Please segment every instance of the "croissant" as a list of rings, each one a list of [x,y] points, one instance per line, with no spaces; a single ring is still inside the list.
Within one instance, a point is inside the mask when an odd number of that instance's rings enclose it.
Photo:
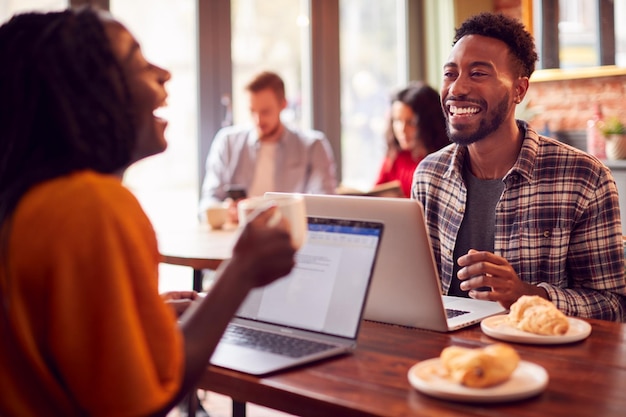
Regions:
[[[519,356],[513,348],[506,344],[498,343],[481,348],[471,349],[455,346],[451,346],[443,349],[440,356],[441,362],[451,379],[468,387],[477,388],[483,388],[499,384],[509,379],[511,375],[518,365],[520,360]]]
[[[508,323],[521,330],[542,335],[564,335],[569,329],[569,322],[566,316],[553,305],[550,301],[538,296],[521,296],[511,307],[507,319]]]

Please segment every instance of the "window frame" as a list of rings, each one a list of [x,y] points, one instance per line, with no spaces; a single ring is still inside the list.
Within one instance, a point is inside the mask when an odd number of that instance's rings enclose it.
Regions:
[[[231,9],[230,0],[215,0],[207,1],[197,0],[198,48],[198,183],[200,188],[204,178],[206,158],[215,135],[222,126],[227,110],[222,102],[224,96],[233,97],[232,84],[231,31]],[[312,79],[310,84],[312,104],[311,128],[325,132],[331,144],[335,156],[338,180],[341,181],[342,173],[341,114],[339,52],[339,0],[330,0],[318,1],[310,0],[311,56],[323,56],[325,59],[309,59],[310,71]],[[407,39],[406,43],[407,67],[406,71],[409,79],[428,79],[430,68],[426,68],[425,56],[428,51],[424,44],[425,9],[432,8],[432,0],[403,0],[406,8]],[[70,6],[78,6],[88,3],[95,4],[105,10],[109,10],[109,0],[69,0]]]
[[[539,53],[542,58],[541,63],[541,69],[553,69],[560,68],[559,49],[559,0],[537,0],[533,5],[540,5],[539,9],[536,13],[541,24],[541,40],[539,43]],[[597,26],[598,28],[597,35],[599,42],[599,59],[598,66],[604,66],[615,65],[616,43],[615,39],[614,12],[614,3],[610,0],[596,0],[597,13],[598,19]]]
[[[198,74],[199,98],[198,159],[198,176],[200,188],[205,174],[205,162],[214,136],[222,126],[225,110],[219,99],[225,95],[233,98],[232,83],[231,36],[231,13],[230,0],[213,0],[209,2],[198,0],[199,66]],[[309,0],[311,40],[311,57],[325,57],[321,59],[309,59],[308,65],[311,76],[310,86],[311,108],[311,128],[325,132],[331,144],[334,153],[338,180],[342,179],[342,139],[340,85],[341,77],[339,63],[339,0],[329,0],[319,1]],[[408,36],[406,43],[407,65],[407,72],[409,79],[426,79],[424,36],[424,0],[404,0],[406,9]]]

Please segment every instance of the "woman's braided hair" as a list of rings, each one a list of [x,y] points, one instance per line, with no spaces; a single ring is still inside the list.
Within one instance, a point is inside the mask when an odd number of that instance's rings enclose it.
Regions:
[[[0,225],[5,225],[20,199],[34,184],[79,170],[90,169],[104,173],[112,173],[129,165],[136,138],[131,113],[131,99],[121,67],[114,55],[98,11],[88,7],[48,13],[28,13],[15,16],[0,28],[0,136]]]

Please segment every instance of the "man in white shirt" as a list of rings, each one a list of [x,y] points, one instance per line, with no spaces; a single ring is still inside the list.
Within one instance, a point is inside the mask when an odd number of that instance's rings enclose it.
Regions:
[[[221,129],[214,139],[206,163],[206,170],[199,207],[201,214],[210,204],[227,199],[227,189],[235,185],[243,188],[249,196],[259,196],[269,191],[333,194],[337,185],[335,161],[329,141],[322,132],[312,130],[301,131],[285,126],[280,119],[281,112],[287,105],[283,80],[277,74],[270,72],[262,72],[253,78],[245,88],[254,126],[232,126]],[[232,210],[233,217],[237,210]]]

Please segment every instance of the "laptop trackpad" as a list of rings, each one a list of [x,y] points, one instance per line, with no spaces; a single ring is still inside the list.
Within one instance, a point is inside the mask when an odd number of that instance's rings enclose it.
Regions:
[[[444,306],[446,310],[451,309],[467,313],[458,314],[448,318],[448,324],[451,330],[471,324],[477,323],[484,318],[506,311],[499,303],[490,301],[477,300],[468,298],[449,296],[443,296]]]
[[[279,368],[283,365],[293,361],[282,356],[267,352],[263,352],[245,347],[230,344],[225,349],[219,345],[210,360],[211,364],[243,372],[254,374],[261,374],[269,372],[275,369]]]

